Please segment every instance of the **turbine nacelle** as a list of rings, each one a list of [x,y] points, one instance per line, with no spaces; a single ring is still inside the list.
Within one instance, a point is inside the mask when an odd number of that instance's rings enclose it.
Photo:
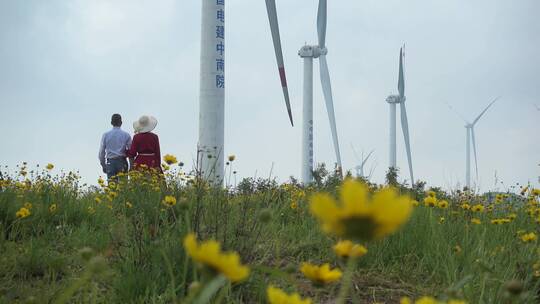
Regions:
[[[327,55],[328,51],[326,47],[322,48],[318,46],[316,46],[306,45],[302,47],[298,53],[299,56],[303,58],[318,58],[322,55]]]
[[[399,95],[391,95],[387,97],[386,101],[391,104],[398,104],[405,101],[406,99],[405,95],[402,100]]]

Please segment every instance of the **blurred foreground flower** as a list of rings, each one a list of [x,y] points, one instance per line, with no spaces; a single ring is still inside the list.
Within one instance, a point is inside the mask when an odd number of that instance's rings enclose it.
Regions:
[[[310,304],[312,303],[310,299],[305,299],[303,301],[298,293],[294,293],[289,295],[280,289],[272,286],[269,286],[267,289],[268,300],[270,304]]]
[[[340,195],[340,203],[333,199],[330,195],[322,193],[314,194],[311,200],[310,209],[312,213],[320,222],[324,231],[347,239],[368,241],[375,239],[379,239],[394,232],[409,219],[413,209],[411,201],[407,196],[399,196],[395,190],[391,188],[385,188],[370,196],[366,185],[356,181],[348,180],[343,183]]]
[[[350,257],[360,257],[365,255],[368,251],[364,246],[358,244],[354,244],[354,243],[348,240],[344,240],[346,241],[341,241],[336,244],[333,248],[335,252],[338,256],[347,258]]]
[[[185,250],[192,259],[218,273],[222,274],[232,282],[237,282],[245,280],[249,275],[250,271],[248,267],[241,264],[239,255],[235,252],[222,252],[220,244],[213,240],[206,241],[199,244],[197,242],[195,234],[191,233],[185,237],[183,242]]]
[[[302,263],[301,269],[300,269],[303,274],[315,284],[325,284],[333,282],[338,280],[342,277],[342,272],[338,269],[331,269],[329,264],[327,263],[320,266],[315,265],[308,263]]]

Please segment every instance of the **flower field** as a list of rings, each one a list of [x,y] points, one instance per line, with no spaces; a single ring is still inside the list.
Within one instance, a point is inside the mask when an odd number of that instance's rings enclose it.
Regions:
[[[225,187],[212,187],[196,172],[186,172],[174,156],[166,155],[165,175],[133,170],[110,184],[100,178],[97,186],[83,185],[76,173],[57,172],[53,165],[31,168],[23,164],[12,170],[5,168],[0,177],[0,303],[405,303],[538,303],[540,299],[540,252],[537,237],[540,232],[540,190],[524,185],[517,192],[476,194],[466,191],[445,192],[438,188],[426,189],[421,182],[413,188],[393,182],[388,185],[377,185],[349,177],[342,180],[333,174],[319,174],[315,183],[305,188],[293,180],[283,184],[267,179],[245,179],[232,186],[231,176],[234,157],[229,157]]]

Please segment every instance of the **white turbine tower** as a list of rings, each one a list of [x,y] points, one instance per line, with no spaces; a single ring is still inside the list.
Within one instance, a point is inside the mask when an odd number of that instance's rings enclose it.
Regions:
[[[354,152],[355,158],[361,163],[356,166],[355,167],[357,177],[366,178],[364,167],[367,162],[371,156],[373,154],[374,150],[372,150],[368,153],[366,157],[364,159],[364,152],[362,151],[361,157],[360,157],[352,145],[351,143],[351,147],[353,150],[353,154]]]
[[[225,0],[202,0],[201,52],[200,63],[200,94],[198,155],[197,164],[199,168],[203,173],[205,178],[219,185],[223,179],[224,163],[224,127],[225,85]],[[278,64],[278,68],[290,122],[293,123],[286,80],[276,11],[275,0],[266,0],[267,10]]]
[[[500,97],[500,96],[492,101],[475,119],[472,123],[467,120],[461,115],[457,112],[447,103],[450,109],[456,113],[466,124],[465,126],[466,130],[466,160],[465,164],[466,186],[469,190],[471,187],[471,161],[470,157],[471,151],[471,140],[472,143],[475,161],[476,178],[478,181],[478,173],[477,152],[475,136],[474,128],[476,124],[480,119],[486,112]]]
[[[399,95],[391,95],[385,100],[389,103],[390,109],[390,135],[389,162],[389,168],[397,168],[396,136],[396,105],[400,104],[401,123],[405,144],[408,162],[411,181],[411,185],[414,185],[414,180],[410,142],[408,122],[405,103],[406,99],[405,94],[405,84],[403,68],[403,48],[400,49],[398,87]]]
[[[311,46],[307,44],[301,48],[298,54],[304,61],[304,78],[303,101],[302,149],[302,182],[305,184],[312,182],[313,162],[313,64],[313,59],[318,57],[320,65],[320,78],[330,125],[338,170],[341,172],[342,167],[336,123],[331,85],[328,65],[326,59],[327,52],[326,44],[327,10],[327,0],[319,0],[317,23],[318,41],[318,45]]]
[[[478,115],[472,123],[471,123],[464,119],[465,123],[466,133],[466,185],[469,190],[471,187],[471,161],[470,157],[471,149],[471,140],[472,142],[475,162],[476,180],[478,180],[478,164],[476,143],[475,136],[474,128],[476,124],[480,119],[486,112],[500,97],[497,97]]]

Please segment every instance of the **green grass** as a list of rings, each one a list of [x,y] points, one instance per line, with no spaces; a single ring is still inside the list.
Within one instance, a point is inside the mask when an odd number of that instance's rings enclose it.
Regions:
[[[201,183],[188,182],[176,174],[169,175],[166,180],[152,180],[124,183],[110,202],[104,188],[83,188],[75,174],[52,176],[46,171],[36,173],[26,185],[22,176],[3,177],[0,189],[0,303],[54,303],[66,300],[75,303],[180,303],[188,294],[193,283],[201,280],[202,271],[187,258],[181,241],[188,232],[195,231],[201,240],[216,239],[225,249],[237,251],[252,271],[249,279],[239,284],[224,284],[212,301],[226,303],[266,303],[266,286],[273,284],[289,292],[295,291],[319,304],[335,298],[340,288],[339,283],[320,288],[314,287],[298,272],[301,262],[326,263],[345,269],[345,264],[337,259],[331,248],[337,240],[322,233],[317,222],[309,213],[309,195],[320,190],[337,194],[338,181],[330,176],[305,189],[293,184],[281,185],[269,180],[245,180],[237,187],[224,189],[208,187]],[[517,235],[519,230],[539,233],[539,226],[531,215],[527,214],[526,199],[512,196],[494,207],[493,211],[474,214],[483,221],[481,225],[470,224],[472,213],[459,208],[457,196],[439,192],[438,196],[444,196],[451,202],[448,209],[417,207],[408,223],[398,232],[382,240],[367,244],[369,253],[360,259],[353,276],[349,303],[398,303],[402,296],[417,297],[428,294],[445,299],[450,297],[464,299],[471,303],[537,303],[540,290],[540,278],[534,276],[533,264],[540,262],[540,253],[536,242],[524,244]],[[489,222],[494,218],[505,217],[511,212],[517,213],[517,218],[509,224],[494,225]],[[517,297],[509,296],[507,284],[519,281],[524,291]],[[15,213],[27,202],[32,204],[30,217],[17,220]],[[401,191],[421,201],[425,191],[399,186]],[[165,195],[173,195],[179,202],[169,209],[161,203]],[[52,203],[57,205],[56,212],[48,211]],[[297,208],[291,208],[292,200],[298,200]]]

